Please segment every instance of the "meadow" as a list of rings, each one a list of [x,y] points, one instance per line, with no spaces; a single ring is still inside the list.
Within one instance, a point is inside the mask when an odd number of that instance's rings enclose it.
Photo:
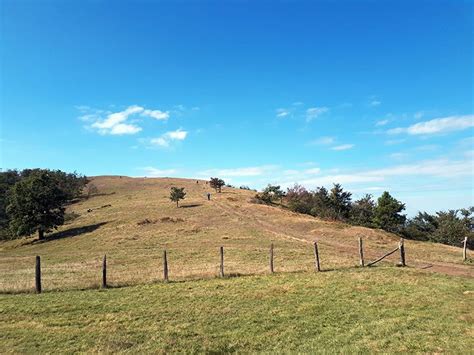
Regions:
[[[162,278],[162,256],[164,248],[168,251],[170,280],[202,279],[219,275],[219,247],[224,246],[226,275],[251,275],[268,273],[269,246],[273,243],[275,250],[275,270],[279,272],[314,271],[313,241],[318,240],[322,269],[329,270],[354,267],[359,264],[358,237],[363,238],[366,261],[373,260],[398,245],[399,237],[383,231],[351,226],[343,223],[323,221],[310,216],[293,213],[281,208],[251,203],[252,191],[224,188],[222,193],[216,193],[203,181],[180,179],[149,179],[110,177],[97,177],[92,181],[99,188],[99,194],[70,205],[67,213],[76,214],[75,218],[40,242],[36,236],[0,243],[0,293],[31,292],[34,288],[34,264],[36,255],[40,255],[42,260],[43,289],[48,290],[60,290],[94,288],[100,285],[102,257],[107,253],[108,265],[108,280],[111,286],[135,285],[154,282]],[[456,275],[474,276],[471,258],[463,264],[461,249],[434,243],[406,241],[407,262],[410,267]],[[187,195],[179,208],[169,200],[169,191],[172,186],[186,187]],[[399,259],[397,252],[382,262],[388,265],[395,265]],[[211,201],[207,201],[206,192],[212,192]]]
[[[291,212],[280,207],[255,204],[250,202],[255,192],[228,188],[218,195],[203,181],[179,179],[138,179],[114,177],[97,177],[92,181],[99,189],[99,194],[70,205],[66,211],[75,217],[41,242],[33,237],[0,243],[0,352],[210,352],[236,351],[245,352],[295,351],[304,352],[444,352],[467,353],[473,349],[474,280],[472,258],[463,263],[461,248],[426,242],[405,241],[407,268],[396,267],[400,254],[395,253],[372,268],[359,268],[358,237],[363,238],[366,263],[398,246],[399,237],[386,232],[327,221]],[[34,294],[34,262],[37,254],[42,260],[43,294]],[[187,195],[178,208],[168,199],[171,186],[186,187]],[[107,253],[109,289],[100,289],[102,257]],[[168,251],[170,283],[163,282],[162,250]],[[318,240],[322,272],[314,271],[313,240]],[[219,278],[219,249],[223,245],[225,255],[225,278]],[[269,275],[269,247],[274,243],[275,273]],[[206,192],[212,192],[211,201],[207,201]]]

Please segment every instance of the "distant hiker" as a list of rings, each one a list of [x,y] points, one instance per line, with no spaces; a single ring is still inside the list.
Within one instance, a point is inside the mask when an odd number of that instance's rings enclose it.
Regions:
[[[196,184],[199,184],[199,181],[197,179]]]
[[[211,195],[212,194],[208,193],[207,194],[208,201],[210,201]]]

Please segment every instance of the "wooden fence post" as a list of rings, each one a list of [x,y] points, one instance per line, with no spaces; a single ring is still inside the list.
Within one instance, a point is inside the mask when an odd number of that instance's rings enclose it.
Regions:
[[[224,249],[222,245],[220,248],[220,277],[224,277]]]
[[[319,255],[317,242],[316,241],[312,244],[314,244],[314,248],[315,264],[316,269],[319,273],[320,270],[321,272],[320,265]]]
[[[270,247],[270,273],[274,273],[274,247],[273,242]]]
[[[167,282],[169,281],[168,274],[168,268],[167,253],[165,249],[163,252],[163,277],[165,282]]]
[[[405,258],[405,254],[404,241],[402,237],[399,243],[400,257],[400,263],[402,267],[405,267],[406,265]]]
[[[41,263],[40,256],[36,256],[35,271],[35,289],[38,294],[42,292],[41,277]]]
[[[363,242],[361,237],[359,237],[359,250],[360,262],[360,266],[363,267],[365,266],[364,263],[363,245]]]
[[[465,237],[463,243],[463,261],[466,261],[467,259],[467,243],[468,239],[469,238]]]
[[[105,254],[103,258],[102,269],[102,288],[107,288],[107,261],[106,256]]]

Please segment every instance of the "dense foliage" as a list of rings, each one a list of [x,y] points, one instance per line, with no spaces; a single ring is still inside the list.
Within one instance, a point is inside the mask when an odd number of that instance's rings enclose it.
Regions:
[[[255,196],[255,201],[261,203],[272,204],[276,201],[284,201],[284,205],[292,211],[311,215],[324,219],[335,220],[371,228],[378,228],[402,235],[407,238],[419,240],[432,241],[457,246],[461,246],[463,239],[468,236],[470,248],[474,246],[472,229],[474,225],[474,208],[457,210],[441,211],[433,215],[421,211],[416,217],[408,220],[404,214],[405,204],[397,200],[386,191],[375,201],[369,193],[356,201],[352,201],[352,193],[343,190],[341,184],[334,184],[330,191],[323,187],[319,187],[312,191],[308,190],[300,185],[296,184],[284,193],[279,186],[268,185],[264,190]]]
[[[11,170],[0,173],[0,239],[14,238],[30,234],[37,231],[40,236],[64,222],[64,205],[80,196],[84,187],[89,181],[86,177],[75,173],[68,173],[58,170],[36,169],[26,169],[21,171]]]
[[[180,200],[185,198],[186,194],[186,192],[184,192],[184,187],[180,188],[176,187],[171,187],[170,192],[170,200],[177,203],[176,204],[177,208],[179,206],[179,202]]]
[[[438,242],[455,246],[461,246],[463,242],[464,238],[468,237],[468,246],[472,249],[474,246],[474,234],[473,230],[474,222],[474,207],[470,207],[469,209],[465,209],[444,211],[440,211],[433,215],[424,212],[420,212],[413,218],[407,221],[406,225],[403,230],[403,234],[408,238],[419,240]]]
[[[210,180],[210,184],[211,188],[213,188],[218,192],[220,193],[223,186],[225,186],[225,181],[221,179],[216,177],[216,178],[211,177]]]

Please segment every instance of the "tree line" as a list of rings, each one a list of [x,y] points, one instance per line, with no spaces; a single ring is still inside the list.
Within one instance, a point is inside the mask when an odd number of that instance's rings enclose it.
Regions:
[[[387,190],[375,201],[371,195],[367,194],[357,200],[353,201],[351,192],[344,190],[340,184],[336,184],[329,190],[323,187],[319,187],[311,191],[300,185],[296,184],[284,191],[277,185],[269,185],[262,191],[256,194],[254,201],[259,203],[272,204],[278,203],[292,211],[311,215],[322,219],[346,222],[355,225],[371,228],[379,228],[402,236],[409,239],[438,242],[459,247],[464,239],[468,236],[468,245],[471,250],[474,246],[474,207],[456,210],[442,211],[431,214],[424,212],[419,212],[414,218],[407,218],[403,212],[405,208],[405,204],[393,197]]]
[[[36,169],[25,169],[21,171],[15,170],[9,170],[0,173],[0,239],[11,239],[30,235],[37,232],[39,239],[44,239],[44,234],[51,231],[64,223],[65,215],[65,206],[82,195],[84,188],[89,182],[86,177],[77,173],[67,173],[60,170]],[[89,183],[87,195],[98,192],[96,187]]]

